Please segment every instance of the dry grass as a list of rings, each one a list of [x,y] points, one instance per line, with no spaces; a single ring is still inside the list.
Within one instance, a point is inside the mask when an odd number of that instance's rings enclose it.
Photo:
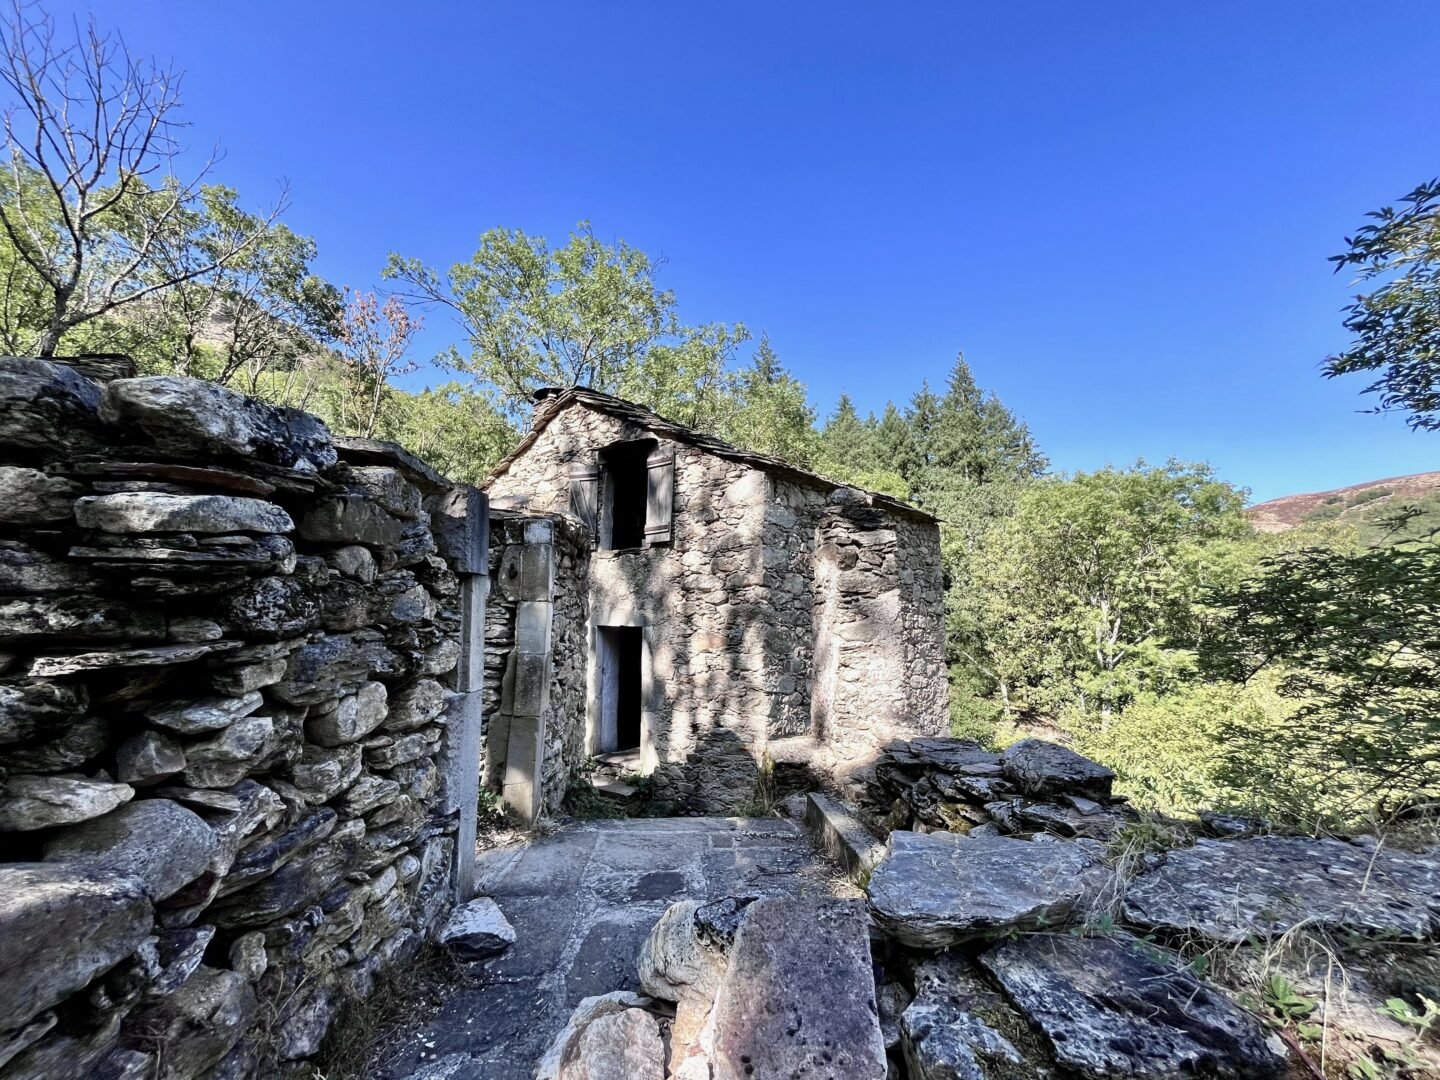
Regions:
[[[441,947],[428,944],[412,962],[393,964],[377,981],[370,997],[348,1004],[332,1028],[313,1066],[312,1080],[370,1080],[385,1062],[377,1060],[383,1046],[401,1033],[424,1025],[436,1014],[450,995],[460,988],[477,984],[469,969]]]

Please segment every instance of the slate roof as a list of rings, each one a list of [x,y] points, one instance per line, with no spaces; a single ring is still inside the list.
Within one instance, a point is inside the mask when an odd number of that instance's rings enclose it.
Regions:
[[[644,406],[584,387],[574,387],[564,390],[542,390],[533,411],[531,428],[513,451],[498,463],[483,486],[487,488],[528,451],[551,421],[569,407],[580,405],[615,417],[669,440],[691,446],[721,458],[753,467],[785,479],[829,492],[847,486],[774,457],[742,449],[720,439],[666,419]],[[877,492],[864,491],[870,505],[923,521],[932,522],[937,520],[933,515],[900,499]]]

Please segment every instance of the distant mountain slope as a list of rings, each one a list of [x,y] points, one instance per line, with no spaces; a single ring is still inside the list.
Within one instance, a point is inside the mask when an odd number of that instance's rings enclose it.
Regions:
[[[1428,472],[1367,482],[1327,491],[1286,496],[1270,500],[1248,508],[1246,513],[1259,531],[1273,533],[1288,531],[1304,522],[1325,519],[1357,520],[1357,524],[1375,516],[1375,512],[1405,504],[1417,503],[1429,496],[1440,496],[1440,471]]]

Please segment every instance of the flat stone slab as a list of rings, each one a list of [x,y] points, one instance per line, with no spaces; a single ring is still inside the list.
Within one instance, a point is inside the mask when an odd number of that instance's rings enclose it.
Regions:
[[[665,818],[598,821],[568,827],[535,841],[483,852],[477,857],[476,890],[492,898],[515,931],[516,941],[499,956],[473,963],[480,985],[455,992],[433,1020],[380,1048],[370,1075],[396,1080],[532,1080],[537,1062],[583,998],[639,988],[636,962],[642,944],[669,904],[679,899],[712,900],[731,894],[804,896],[825,901],[836,886],[832,868],[820,861],[797,823],[771,819]]]
[[[1110,872],[1092,852],[1075,843],[1030,841],[1001,836],[970,837],[953,833],[920,834],[900,830],[891,834],[889,852],[873,873],[869,884],[870,905],[878,923],[893,938],[912,947],[940,949],[995,929],[1052,926],[1063,922],[1102,890],[1110,879]]]
[[[751,1077],[832,1077],[847,1080],[884,1080],[887,1074],[886,1054],[878,1018],[865,907],[860,901],[765,897],[748,906],[741,921],[714,1006],[713,1080],[746,1080]]]
[[[1283,1074],[1287,1065],[1282,1044],[1270,1037],[1258,1021],[1231,1000],[1155,950],[1125,936],[1084,938],[1066,934],[1031,934],[1007,941],[979,957],[1016,1007],[1047,1038],[1059,1062],[1095,1080],[1123,1077],[1139,1080],[1172,1080],[1179,1076],[1256,1080]]]
[[[1196,932],[1217,940],[1239,942],[1251,937],[1282,933],[1304,920],[1318,928],[1422,941],[1440,936],[1440,855],[1419,856],[1385,849],[1378,850],[1329,839],[1265,836],[1234,840],[1198,840],[1193,847],[1168,852],[1162,866],[1137,876],[1127,891],[1123,912],[1130,923],[1149,928]]]

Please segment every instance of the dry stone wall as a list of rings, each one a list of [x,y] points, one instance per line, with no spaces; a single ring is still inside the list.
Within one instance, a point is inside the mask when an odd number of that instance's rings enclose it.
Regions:
[[[62,364],[0,357],[0,887],[0,1076],[248,1077],[300,1071],[346,1002],[366,996],[386,966],[412,957],[453,898],[464,767],[460,719],[478,712],[479,663],[462,630],[485,584],[476,581],[478,492],[455,489],[401,450],[362,440],[335,440],[314,416],[263,404],[201,381],[157,376],[97,382]]]
[[[802,482],[661,437],[676,459],[672,542],[628,550],[594,550],[590,561],[588,662],[596,626],[643,626],[645,647],[642,767],[656,778],[665,796],[687,809],[732,810],[750,800],[767,754],[781,764],[841,773],[864,768],[888,737],[940,733],[947,725],[938,527],[875,507],[857,490]],[[532,514],[565,515],[570,511],[570,469],[594,463],[598,450],[617,442],[656,438],[652,432],[621,417],[577,404],[562,409],[488,490],[495,504]],[[832,577],[822,554],[838,548],[869,552],[863,565]],[[863,629],[863,638],[826,656],[826,669],[817,670],[817,655],[839,625]]]

